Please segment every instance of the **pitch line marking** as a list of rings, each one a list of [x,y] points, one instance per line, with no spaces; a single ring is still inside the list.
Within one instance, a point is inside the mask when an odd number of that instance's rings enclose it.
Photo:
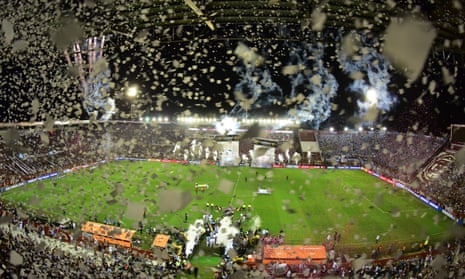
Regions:
[[[379,207],[371,200],[364,196],[362,197],[370,203],[370,204],[376,208],[381,212],[385,214],[388,214],[388,212],[384,210]]]
[[[237,186],[239,181],[240,175],[241,177],[241,172],[240,172],[237,177],[236,182],[235,181],[233,192],[231,198],[230,203],[232,206],[232,202],[234,198],[237,188]]]

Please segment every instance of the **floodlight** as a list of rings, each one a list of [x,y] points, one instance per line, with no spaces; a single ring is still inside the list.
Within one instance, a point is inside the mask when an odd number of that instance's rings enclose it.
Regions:
[[[128,97],[133,98],[137,96],[138,90],[136,86],[132,86],[128,88],[127,93],[126,93]]]
[[[369,104],[373,105],[377,103],[378,99],[378,90],[374,88],[370,88],[366,90],[365,94],[366,100]]]

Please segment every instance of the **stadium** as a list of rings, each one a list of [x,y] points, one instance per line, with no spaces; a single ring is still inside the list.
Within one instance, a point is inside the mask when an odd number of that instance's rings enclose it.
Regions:
[[[294,246],[305,244],[309,247],[319,247],[344,254],[332,258],[343,268],[348,268],[347,262],[340,259],[343,255],[371,253],[377,234],[384,233],[381,243],[392,251],[383,251],[383,256],[371,255],[370,259],[398,256],[398,252],[405,248],[404,254],[423,255],[429,246],[441,250],[446,243],[461,235],[464,211],[461,205],[460,186],[463,182],[463,176],[452,175],[456,164],[455,154],[463,142],[459,141],[463,127],[456,125],[450,139],[386,131],[317,131],[300,129],[292,126],[276,130],[268,129],[273,121],[258,122],[234,135],[219,136],[211,125],[203,123],[194,126],[183,123],[167,123],[107,121],[90,125],[86,121],[73,123],[55,123],[53,131],[38,135],[36,125],[41,126],[45,123],[18,123],[13,127],[3,127],[2,166],[3,199],[14,204],[24,214],[36,214],[37,221],[45,228],[47,224],[54,224],[56,229],[68,234],[74,233],[74,240],[83,238],[83,232],[69,227],[71,221],[81,225],[91,222],[141,231],[156,229],[157,233],[139,233],[141,239],[145,237],[152,243],[152,238],[162,232],[176,239],[169,226],[188,229],[188,224],[173,220],[150,222],[143,216],[156,215],[156,211],[169,212],[168,215],[183,215],[183,209],[188,208],[189,221],[196,216],[202,221],[202,216],[209,213],[218,218],[226,216],[220,209],[206,208],[193,209],[189,204],[206,201],[226,209],[233,206],[232,219],[250,218],[243,229],[259,230],[252,221],[263,208],[259,201],[247,200],[262,195],[281,195],[274,206],[288,198],[285,193],[279,194],[278,185],[282,179],[268,170],[286,168],[291,171],[285,174],[293,181],[295,173],[310,170],[365,172],[387,182],[388,187],[402,189],[426,204],[423,209],[418,205],[418,216],[405,216],[407,224],[413,222],[410,218],[425,218],[421,223],[440,222],[443,229],[427,231],[410,238],[404,238],[396,235],[391,239],[383,226],[377,227],[360,242],[337,224],[346,220],[335,217],[333,228],[301,239],[287,230],[305,231],[305,228],[288,227],[285,221],[276,226],[265,223],[266,213],[261,213],[262,226],[270,228],[270,235],[277,235],[282,228],[287,232],[282,244]],[[88,187],[98,187],[98,182],[86,181],[82,176],[104,177],[111,190],[126,186],[134,187],[135,176],[142,176],[153,181],[139,183],[156,187],[150,199],[165,195],[175,207],[163,205],[162,200],[152,201],[158,205],[150,207],[136,198],[121,202],[140,214],[127,212],[118,217],[98,208],[104,203],[111,204],[116,201],[84,195],[81,199],[93,199],[99,206],[74,209],[69,203],[77,203],[71,193],[60,193],[47,187],[66,187],[65,176],[75,176],[79,183],[89,183]],[[170,171],[172,178],[158,179],[152,175],[162,176],[159,169],[153,169],[160,164],[187,166],[192,165],[198,168],[224,168],[238,170],[249,176],[249,183],[255,184],[248,196],[237,194],[244,203],[221,201],[222,195],[218,193],[207,199],[198,196],[218,189],[230,195],[232,190],[226,187],[246,187],[226,177],[219,181],[209,180],[206,189],[201,188],[205,181],[198,181],[174,167],[165,167],[162,171]],[[122,180],[112,178],[115,172],[97,172],[98,168],[113,161],[147,162],[149,168],[140,170],[141,165],[122,167],[128,171],[131,167],[135,173]],[[138,249],[148,249],[147,253],[155,253],[150,245],[144,247],[131,239],[125,241],[91,232],[92,236],[111,246]],[[264,247],[249,246],[234,257],[246,257],[255,252],[255,261],[274,262],[263,258]],[[188,182],[187,190],[180,194],[161,191],[175,181],[177,177]],[[390,207],[372,197],[375,207],[387,207],[389,218],[409,214],[394,205]],[[294,261],[278,270],[292,270],[303,277],[307,269],[298,270]],[[335,246],[333,235],[338,233],[350,239]],[[166,244],[175,255],[182,245],[174,241]],[[460,224],[456,235],[448,233],[453,223]],[[317,276],[335,273],[318,268]],[[209,227],[200,235],[198,241],[205,241]],[[109,220],[119,220],[134,216],[118,225]],[[322,259],[313,258],[311,266],[317,266]],[[28,191],[36,192],[33,196],[19,197]],[[353,234],[369,231],[365,225]],[[54,198],[62,199],[64,204],[51,202]],[[298,179],[292,183],[309,186]],[[188,255],[194,264],[197,256]],[[339,202],[329,200],[325,207],[333,207],[330,202]],[[92,172],[80,173],[85,169],[94,169]],[[314,174],[307,179],[318,181]],[[368,182],[368,187],[375,187],[376,183]],[[318,226],[319,222],[317,218],[311,225]],[[255,208],[242,210],[243,205]],[[47,149],[42,142],[47,137]],[[208,226],[218,225],[219,219]],[[277,271],[267,267],[270,274]],[[339,189],[339,194],[350,195]],[[433,212],[448,216],[442,218]],[[363,178],[355,182],[363,184]],[[281,259],[281,264],[286,263],[286,259]],[[30,189],[24,184],[32,184]],[[72,242],[67,235],[66,241]],[[298,218],[310,218],[306,215]]]
[[[27,3],[16,6],[10,2],[2,12],[2,48],[0,100],[0,278],[459,278],[465,275],[464,233],[465,137],[463,82],[463,53],[464,7],[460,1],[422,1],[213,1],[169,0],[131,3],[100,1],[52,1],[46,5]]]

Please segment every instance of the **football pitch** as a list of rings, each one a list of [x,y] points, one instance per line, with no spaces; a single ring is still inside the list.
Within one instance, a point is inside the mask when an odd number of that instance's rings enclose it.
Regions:
[[[249,217],[242,225],[244,229],[266,228],[274,235],[284,230],[286,244],[298,244],[319,245],[336,232],[341,234],[340,246],[372,249],[377,234],[381,236],[380,243],[411,244],[429,239],[431,243],[449,238],[454,222],[406,192],[359,170],[319,169],[260,169],[245,167],[221,167],[209,165],[193,165],[140,161],[113,161],[33,183],[1,194],[2,199],[20,204],[24,208],[55,219],[66,217],[79,222],[91,221],[104,222],[108,219],[112,222],[118,221],[122,227],[136,229],[139,223],[162,230],[169,227],[185,228],[196,219],[201,219],[206,212],[211,212],[214,218],[220,218],[227,207],[244,208],[239,212]],[[240,215],[236,211],[235,218]]]

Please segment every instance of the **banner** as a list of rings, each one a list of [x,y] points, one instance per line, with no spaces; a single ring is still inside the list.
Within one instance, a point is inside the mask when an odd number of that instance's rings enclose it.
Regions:
[[[270,147],[277,147],[279,144],[280,143],[276,140],[261,138],[255,138],[251,141],[255,144],[253,145],[258,145]]]

